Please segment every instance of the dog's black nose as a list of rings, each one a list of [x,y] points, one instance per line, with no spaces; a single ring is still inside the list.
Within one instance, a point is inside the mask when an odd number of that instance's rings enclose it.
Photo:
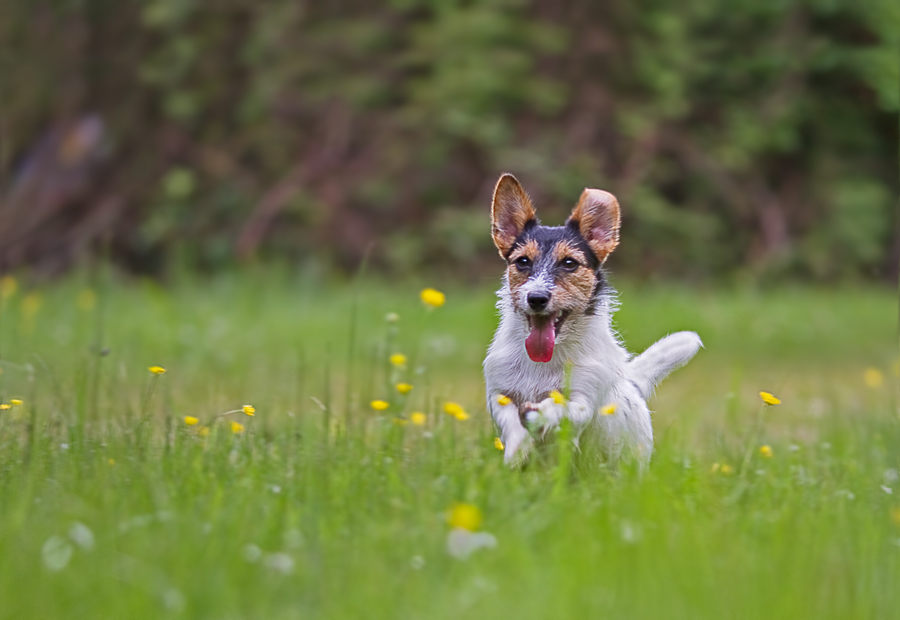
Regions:
[[[527,301],[531,309],[539,312],[545,310],[549,304],[550,294],[543,292],[537,293],[529,293],[527,296]]]

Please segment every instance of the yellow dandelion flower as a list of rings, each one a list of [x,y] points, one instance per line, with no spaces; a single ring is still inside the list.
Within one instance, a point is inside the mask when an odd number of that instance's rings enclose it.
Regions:
[[[9,403],[13,406],[21,406],[23,403],[23,401],[19,399],[11,399]]]
[[[389,405],[388,401],[380,400],[373,400],[370,404],[371,407],[376,410],[381,411],[388,409]]]
[[[493,443],[495,448],[500,451],[504,450],[505,447],[502,441],[499,437],[495,437]]]
[[[210,428],[207,426],[203,426],[198,429],[197,432],[200,437],[208,437],[208,436],[210,432]]]
[[[18,288],[18,284],[16,280],[13,276],[4,276],[0,281],[0,298],[7,299],[13,296],[16,292]]]
[[[781,403],[781,400],[776,397],[772,394],[767,392],[762,391],[758,393],[760,397],[766,405],[777,405]]]
[[[230,424],[231,430],[234,434],[238,434],[243,433],[245,429],[244,425],[235,421]]]
[[[421,291],[420,296],[421,300],[428,306],[436,308],[444,305],[446,299],[444,293],[432,288],[426,288]]]
[[[255,408],[251,405],[244,405],[242,408],[243,413],[247,415],[248,416],[255,416]]]
[[[11,405],[7,403],[0,403],[0,410],[7,410],[11,408]]]
[[[475,531],[480,527],[482,520],[482,514],[479,508],[471,504],[457,503],[451,506],[447,514],[447,522],[453,528],[459,528],[471,531]]]
[[[606,415],[612,415],[617,411],[617,406],[615,403],[611,403],[604,406],[600,409],[601,414]]]
[[[413,412],[410,416],[410,421],[415,425],[424,425],[426,422],[426,417],[424,413],[418,412]]]
[[[721,466],[720,463],[716,462],[714,463],[713,463],[710,469],[711,474],[712,473],[716,473],[720,470]]]
[[[184,419],[185,424],[189,426],[193,426],[197,424],[200,420],[196,417],[192,416],[185,416]]]
[[[407,358],[404,354],[400,353],[396,353],[391,355],[389,359],[390,363],[397,367],[404,367],[407,362]]]
[[[405,426],[408,422],[408,420],[401,418],[393,418],[392,422],[396,425],[399,426]]]
[[[773,452],[770,446],[766,445],[762,445],[759,449],[760,454],[764,457],[766,458],[770,458],[773,456]]]
[[[881,386],[884,380],[884,376],[882,372],[876,368],[870,367],[865,370],[863,378],[866,386],[873,389]]]
[[[447,402],[444,406],[444,411],[448,414],[452,416],[461,421],[467,420],[469,416],[465,411],[462,406],[457,403],[453,402]]]
[[[395,387],[400,394],[407,394],[415,388],[410,383],[398,383]]]
[[[550,391],[549,397],[553,399],[554,403],[560,405],[565,404],[565,397],[561,392],[557,390]]]
[[[161,375],[165,373],[166,369],[162,367],[158,366],[152,366],[147,369],[152,373],[156,375]]]
[[[108,465],[112,466],[116,464],[116,462],[113,458],[109,458],[108,461]]]
[[[509,405],[512,401],[510,398],[502,394],[501,394],[497,396],[497,403],[502,406],[504,406]]]
[[[444,406],[444,411],[450,415],[455,416],[460,412],[464,411],[462,407],[458,403],[452,402],[447,402]]]
[[[88,288],[81,291],[78,296],[76,302],[79,309],[86,312],[94,308],[96,304],[96,295],[93,289]]]
[[[727,475],[731,475],[734,471],[733,467],[727,464],[723,464],[720,469],[721,473]]]

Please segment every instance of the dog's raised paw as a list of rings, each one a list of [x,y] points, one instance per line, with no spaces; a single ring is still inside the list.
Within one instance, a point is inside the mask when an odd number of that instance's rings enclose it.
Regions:
[[[538,409],[543,420],[542,434],[546,435],[550,431],[558,427],[562,418],[565,415],[566,405],[558,402],[554,397],[548,397],[539,404]]]

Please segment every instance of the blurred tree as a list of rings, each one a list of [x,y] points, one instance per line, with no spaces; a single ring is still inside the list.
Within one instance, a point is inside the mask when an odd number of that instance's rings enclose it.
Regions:
[[[602,186],[619,195],[624,211],[623,245],[613,258],[618,269],[646,275],[670,273],[703,277],[742,271],[755,277],[895,277],[900,255],[897,200],[900,6],[892,0],[783,2],[774,0],[686,0],[676,5],[658,0],[559,3],[548,0],[397,0],[381,6],[355,0],[319,3],[284,0],[149,0],[143,3],[11,1],[0,21],[0,269],[60,270],[106,244],[121,265],[156,273],[178,265],[214,269],[253,255],[323,260],[351,269],[372,246],[375,264],[396,273],[431,265],[477,273],[480,262],[493,255],[487,230],[487,204],[499,172],[514,171],[532,193],[547,221],[561,221],[583,186]],[[104,129],[84,160],[77,191],[52,192],[66,184],[47,144],[89,117]],[[35,157],[42,152],[46,166],[34,168]]]

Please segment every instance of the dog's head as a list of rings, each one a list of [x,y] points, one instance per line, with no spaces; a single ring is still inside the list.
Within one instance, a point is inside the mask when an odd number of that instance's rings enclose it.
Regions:
[[[516,311],[528,321],[529,331],[525,344],[529,357],[535,362],[548,362],[552,359],[555,342],[569,317],[593,313],[603,282],[600,266],[619,243],[620,207],[612,194],[598,189],[585,189],[564,226],[550,227],[540,225],[530,198],[512,174],[504,174],[500,178],[494,191],[492,205],[492,235],[494,243],[508,265],[507,275],[512,302]]]

